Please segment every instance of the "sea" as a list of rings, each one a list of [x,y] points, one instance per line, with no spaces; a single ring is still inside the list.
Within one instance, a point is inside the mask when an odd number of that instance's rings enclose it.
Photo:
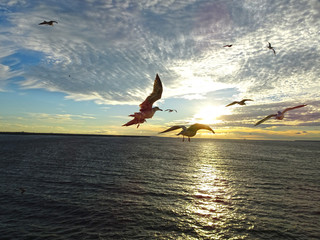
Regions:
[[[0,239],[162,239],[320,239],[320,142],[304,141],[269,141],[202,139],[195,137],[189,142],[182,142],[182,138],[142,137],[116,137],[35,135],[5,135],[0,135]]]

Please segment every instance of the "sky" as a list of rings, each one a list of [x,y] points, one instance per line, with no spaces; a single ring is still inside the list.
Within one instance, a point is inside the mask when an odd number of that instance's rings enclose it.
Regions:
[[[47,0],[0,0],[0,131],[27,132],[106,134],[176,137],[177,131],[159,135],[158,133],[174,125],[208,124],[216,131],[215,135],[208,131],[200,130],[197,136],[215,139],[320,140],[320,0],[191,0],[187,1],[177,0],[122,0],[67,0],[63,1]],[[139,111],[139,105],[151,93],[156,73],[160,76],[163,86],[162,98],[153,104],[163,109],[176,109],[178,112],[159,111],[138,128],[134,126],[125,127],[121,126],[132,119],[128,115]],[[303,104],[308,106],[287,112],[283,120],[270,119],[259,126],[253,126],[256,122],[270,114]],[[236,105],[225,107],[229,103],[244,98],[253,99],[244,106]],[[59,23],[52,26],[38,24],[45,20],[54,20]],[[269,41],[274,48],[276,55],[267,47]],[[230,43],[233,47],[222,47]]]

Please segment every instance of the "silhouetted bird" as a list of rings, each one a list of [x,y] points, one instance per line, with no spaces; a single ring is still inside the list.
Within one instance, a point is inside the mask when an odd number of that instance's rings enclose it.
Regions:
[[[225,45],[222,47],[232,47],[234,45]]]
[[[58,23],[57,21],[44,21],[38,24],[41,25],[48,25],[53,26],[54,22],[55,23],[59,24]]]
[[[306,105],[300,105],[295,107],[289,108],[287,108],[281,112],[279,111],[278,110],[277,114],[273,114],[269,115],[263,119],[257,122],[254,126],[256,126],[273,117],[278,120],[282,120],[284,117],[285,112],[298,108],[305,107],[303,106],[308,106]]]
[[[254,101],[250,99],[244,99],[240,101],[235,101],[227,105],[226,106],[226,107],[236,104],[242,105],[246,105],[245,101]]]
[[[173,109],[167,109],[164,111],[173,112],[173,111],[177,112],[177,110]]]
[[[181,141],[184,141],[184,136],[188,137],[188,141],[190,142],[190,137],[192,137],[196,135],[197,131],[201,129],[205,129],[210,131],[215,134],[215,133],[210,127],[210,126],[204,124],[200,124],[196,123],[187,128],[183,125],[178,125],[171,127],[168,129],[164,131],[163,131],[159,133],[164,133],[175,130],[181,128],[182,128],[182,131],[176,135],[183,135],[183,140]]]
[[[156,111],[161,111],[163,110],[158,107],[152,107],[153,103],[161,98],[162,93],[163,89],[161,81],[158,75],[157,73],[154,81],[153,90],[151,94],[145,99],[145,101],[140,104],[140,111],[130,115],[128,115],[135,118],[123,125],[121,126],[129,126],[134,124],[138,124],[137,128],[143,123],[147,120],[144,119],[152,118]]]
[[[268,42],[268,44],[267,48],[271,50],[273,50],[274,54],[275,56],[276,54],[276,53],[274,49],[271,45],[272,44]]]
[[[21,187],[19,189],[22,195],[25,191],[25,189]]]

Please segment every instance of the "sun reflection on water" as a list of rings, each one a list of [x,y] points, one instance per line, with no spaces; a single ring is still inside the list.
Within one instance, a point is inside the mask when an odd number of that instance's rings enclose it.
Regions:
[[[193,201],[188,207],[188,209],[195,225],[194,227],[199,236],[208,237],[216,239],[225,239],[226,235],[230,239],[245,239],[246,236],[242,235],[236,236],[229,227],[234,225],[236,221],[244,221],[244,217],[234,211],[232,203],[232,189],[229,185],[229,180],[225,177],[227,175],[222,168],[217,169],[216,166],[222,164],[218,162],[221,160],[218,152],[214,150],[212,145],[199,144],[198,149],[198,156],[196,156],[194,161],[195,165],[194,167],[195,171],[193,178],[194,184],[193,183],[192,195]]]

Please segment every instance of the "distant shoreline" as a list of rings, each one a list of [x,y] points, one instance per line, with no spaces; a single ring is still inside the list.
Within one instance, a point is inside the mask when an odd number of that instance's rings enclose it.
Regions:
[[[27,132],[0,132],[0,135],[34,135],[53,136],[73,136],[92,137],[120,137],[139,138],[145,138],[158,137],[156,136],[149,136],[129,135],[113,135],[93,134],[87,134],[67,133],[45,133]],[[320,140],[302,140],[304,139],[296,140],[271,140],[267,139],[263,140],[259,139],[214,139],[217,140],[227,141],[229,140],[248,141],[282,141],[301,142],[320,142]],[[173,137],[163,137],[166,138],[175,138]],[[198,138],[201,139],[203,138]]]
[[[320,142],[320,140],[293,140],[296,142]]]
[[[0,132],[1,135],[39,135],[58,136],[76,136],[95,137],[124,137],[143,138],[150,138],[150,136],[146,136],[130,135],[112,135],[94,134],[82,134],[64,133],[44,133],[26,132]]]

